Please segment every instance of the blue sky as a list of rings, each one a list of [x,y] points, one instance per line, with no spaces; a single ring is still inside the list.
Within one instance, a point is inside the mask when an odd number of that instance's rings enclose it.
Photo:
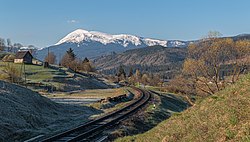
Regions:
[[[0,37],[5,38],[11,38],[13,42],[19,42],[25,44],[32,44],[39,47],[42,47],[54,44],[60,39],[70,32],[79,28],[104,32],[115,34],[125,33],[138,35],[144,37],[148,37],[167,40],[172,39],[189,40],[198,39],[207,34],[208,31],[215,30],[220,32],[225,36],[235,35],[245,33],[250,33],[250,0],[0,0]]]

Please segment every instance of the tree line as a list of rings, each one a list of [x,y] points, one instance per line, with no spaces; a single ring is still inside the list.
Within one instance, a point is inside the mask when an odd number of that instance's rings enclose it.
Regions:
[[[0,51],[5,51],[15,53],[19,50],[20,50],[21,47],[25,47],[20,43],[12,43],[11,39],[9,38],[5,40],[4,38],[0,38]],[[28,45],[29,48],[34,48],[36,47],[32,45]]]
[[[79,71],[91,72],[95,71],[95,69],[90,61],[87,57],[82,60],[79,57],[78,59],[72,48],[68,48],[70,49],[66,51],[66,52],[62,58],[59,62],[59,65],[62,66],[69,68],[74,71],[76,72]],[[47,56],[45,57],[44,61],[49,63],[50,64],[56,64],[57,62],[56,56],[53,52],[49,52]]]
[[[116,74],[114,75],[116,76],[112,76],[113,81],[122,82],[127,82],[128,84],[135,85],[141,85],[139,84],[154,86],[161,86],[163,83],[160,75],[151,73],[144,72],[143,74],[140,70],[141,69],[133,69],[131,66],[128,73],[127,74],[123,67],[124,66],[120,65]]]
[[[134,73],[136,69],[141,70],[139,71],[145,73],[149,74],[153,74],[156,75],[156,74],[162,77],[162,79],[163,79],[167,80],[172,79],[178,74],[179,74],[182,67],[183,61],[179,61],[174,63],[169,64],[157,65],[143,65],[139,64],[127,65],[122,65],[123,68],[125,72],[129,73],[129,72],[131,68],[134,69]],[[113,68],[108,68],[100,69],[99,72],[106,75],[114,75],[119,71],[119,67],[111,67]]]

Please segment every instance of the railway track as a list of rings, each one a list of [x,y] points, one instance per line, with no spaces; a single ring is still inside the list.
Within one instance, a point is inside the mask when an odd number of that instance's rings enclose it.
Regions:
[[[89,141],[105,130],[105,129],[114,125],[121,121],[132,113],[136,111],[149,101],[149,100],[151,96],[149,92],[133,87],[133,89],[134,89],[140,93],[140,97],[139,98],[128,105],[118,110],[94,120],[90,121],[87,123],[83,125],[73,129],[66,131],[43,140],[41,141],[44,142],[68,142],[85,141]]]

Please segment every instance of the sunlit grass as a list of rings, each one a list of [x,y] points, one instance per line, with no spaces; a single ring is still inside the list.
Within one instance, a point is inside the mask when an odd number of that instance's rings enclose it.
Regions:
[[[42,66],[35,65],[31,65],[25,64],[27,65],[21,64],[16,64],[8,62],[0,62],[0,70],[3,70],[5,65],[10,64],[14,64],[16,68],[20,70],[21,71],[23,75],[22,75],[24,78],[24,71],[25,71],[27,79],[31,81],[38,81],[49,80],[53,78],[53,76],[57,74],[56,71],[51,69],[45,68]]]
[[[235,84],[228,87],[224,90],[217,93],[213,96],[209,97],[202,101],[197,103],[192,107],[182,113],[175,114],[169,119],[161,123],[156,127],[145,133],[137,135],[118,139],[117,141],[121,141],[123,142],[127,141],[150,142],[154,141],[155,142],[159,141],[168,142],[183,142],[190,141],[194,142],[207,141],[250,141],[250,87],[250,74],[248,74]]]

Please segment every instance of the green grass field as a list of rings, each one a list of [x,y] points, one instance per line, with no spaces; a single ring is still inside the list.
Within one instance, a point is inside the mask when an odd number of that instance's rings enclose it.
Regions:
[[[26,76],[29,81],[39,82],[43,82],[45,80],[50,80],[54,77],[58,75],[67,75],[52,69],[42,67],[44,66],[32,65],[26,64],[25,67]],[[9,64],[11,65],[15,65],[16,69],[21,70],[24,78],[24,65],[22,64],[16,64],[9,62],[0,62],[0,70],[3,70],[5,65]]]
[[[240,81],[235,84],[228,87],[224,90],[219,92],[214,95],[207,98],[199,102],[194,106],[181,113],[177,113],[173,115],[170,119],[164,121],[158,125],[154,128],[145,133],[133,136],[130,136],[118,139],[115,141],[124,142],[128,141],[145,142],[187,142],[197,142],[204,141],[208,142],[221,141],[229,141],[233,142],[237,141],[248,142],[250,141],[250,80],[250,74],[243,77]]]
[[[46,93],[47,91],[52,92],[52,90],[58,92],[68,92],[78,90],[99,89],[104,89],[108,88],[108,84],[95,78],[88,74],[79,74],[75,73],[69,69],[67,68],[55,66],[53,65],[49,68],[44,68],[43,66],[35,65],[30,65],[26,64],[25,67],[26,83],[25,85],[24,66],[23,64],[17,64],[9,62],[0,62],[0,77],[1,79],[9,81],[8,79],[8,75],[3,72],[3,71],[6,67],[4,66],[10,65],[11,67],[10,69],[14,67],[16,70],[20,71],[21,76],[22,80],[18,82],[20,83],[18,84],[24,85],[31,89],[42,93]]]
[[[5,66],[9,64],[10,65],[14,65],[15,68],[21,72],[21,76],[24,81],[24,79],[26,74],[26,79],[27,83],[41,83],[44,85],[53,86],[57,88],[60,88],[60,86],[64,86],[65,84],[61,82],[55,81],[54,79],[58,77],[63,78],[67,78],[73,74],[71,73],[66,71],[67,69],[65,68],[64,70],[64,68],[60,71],[55,69],[45,68],[43,66],[27,64],[25,66],[22,64],[17,64],[10,62],[4,62],[0,61],[0,72],[4,70]],[[25,76],[24,74],[24,69],[25,71]]]

